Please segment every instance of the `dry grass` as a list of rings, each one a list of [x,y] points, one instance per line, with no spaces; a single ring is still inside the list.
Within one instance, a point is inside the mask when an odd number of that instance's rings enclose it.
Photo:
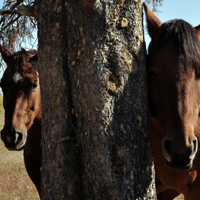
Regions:
[[[9,151],[5,148],[3,143],[0,140],[0,199],[3,200],[39,200],[39,197],[35,187],[28,176],[24,165],[23,157],[23,153],[22,151],[18,152],[13,152]],[[3,114],[4,113],[0,114],[0,129],[2,129],[3,123]]]
[[[22,151],[18,152],[11,152],[6,149],[3,144],[1,140],[0,141],[0,200],[39,200],[39,197],[35,187],[28,176],[24,165],[23,157],[23,153]],[[0,105],[0,129],[2,129],[3,125],[3,113],[1,109],[2,105]],[[182,195],[179,196],[173,200],[182,200],[184,199]],[[0,95],[0,97],[0,104],[2,100]]]

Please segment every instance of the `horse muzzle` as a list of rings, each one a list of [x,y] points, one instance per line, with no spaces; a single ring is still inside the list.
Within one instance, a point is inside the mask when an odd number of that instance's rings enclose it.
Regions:
[[[191,169],[193,165],[193,161],[195,157],[198,150],[198,139],[195,137],[191,142],[189,146],[185,146],[184,151],[179,151],[179,148],[173,142],[168,139],[164,139],[162,142],[162,147],[163,153],[165,160],[166,165],[169,167],[178,169],[187,170]]]
[[[9,150],[13,151],[17,151],[22,150],[26,142],[27,138],[27,133],[15,132],[15,131],[8,133],[5,132],[4,129],[1,132],[1,139],[4,143],[5,147]]]

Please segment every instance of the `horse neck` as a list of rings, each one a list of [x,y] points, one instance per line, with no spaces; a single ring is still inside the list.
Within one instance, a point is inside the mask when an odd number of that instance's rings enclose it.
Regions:
[[[28,132],[27,140],[26,144],[24,148],[24,153],[32,157],[39,162],[40,162],[41,154],[41,123],[41,119],[35,119],[33,124]]]
[[[36,139],[37,141],[38,139],[41,140],[41,118],[37,119],[35,119],[33,124],[28,132],[28,136],[32,137],[30,138],[34,140]]]

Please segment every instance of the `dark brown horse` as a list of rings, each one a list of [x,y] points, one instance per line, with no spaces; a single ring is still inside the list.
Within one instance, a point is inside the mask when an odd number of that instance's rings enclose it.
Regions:
[[[200,157],[199,153],[200,125],[200,26],[194,27],[182,20],[174,20],[163,23],[152,13],[146,5],[144,5],[146,14],[148,32],[152,40],[149,46],[148,59],[147,63],[149,72],[149,91],[150,121],[154,155],[155,160],[156,180],[158,199],[167,200],[171,200],[180,193],[183,193],[185,200],[200,200]]]
[[[7,67],[0,82],[3,93],[3,104],[5,111],[5,123],[3,128],[1,132],[1,138],[5,145],[7,149],[16,151],[24,149],[24,159],[26,168],[29,175],[31,179],[35,185],[40,194],[40,177],[41,155],[41,147],[40,143],[41,139],[41,100],[39,80],[39,73],[35,70],[34,65],[37,60],[37,51],[34,50],[26,51],[23,49],[20,51],[12,54],[2,46],[0,44],[0,51],[3,59],[6,63]]]

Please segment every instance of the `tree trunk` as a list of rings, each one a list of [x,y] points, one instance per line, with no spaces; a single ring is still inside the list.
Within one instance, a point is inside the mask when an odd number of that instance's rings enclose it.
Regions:
[[[129,199],[133,200],[140,199],[156,199],[155,192],[153,162],[149,130],[147,99],[147,87],[145,71],[145,48],[142,21],[142,2],[138,0],[131,0],[127,1],[121,0],[93,0],[43,1],[39,0],[38,5],[39,51],[40,76],[42,91],[43,127],[42,136],[43,159],[42,163],[42,188],[43,192],[42,199],[83,199],[122,200]]]
[[[78,199],[82,199],[80,176],[80,157],[74,129],[75,123],[75,118],[73,114],[73,109],[67,62],[66,20],[65,19],[66,9],[63,1],[51,2],[53,1],[44,1],[42,0],[38,2],[38,17],[39,59],[39,70],[41,86],[42,100],[42,167],[41,171],[43,179],[41,184],[42,194],[42,199],[50,200],[67,199],[75,200]]]

